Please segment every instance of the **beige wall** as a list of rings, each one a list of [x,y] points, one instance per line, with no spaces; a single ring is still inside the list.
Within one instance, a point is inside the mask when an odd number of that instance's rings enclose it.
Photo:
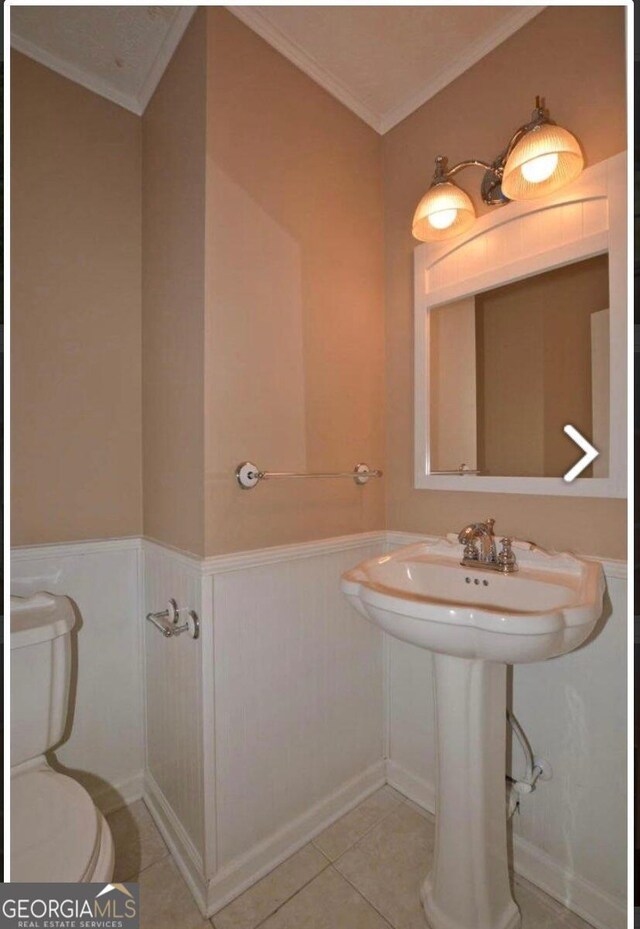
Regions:
[[[381,528],[384,523],[384,480],[358,488],[349,480],[272,481],[247,492],[238,488],[233,475],[236,463],[247,458],[270,470],[349,470],[360,460],[374,467],[384,467],[384,356],[381,138],[377,134],[223,8],[208,8],[209,39],[207,177],[206,458],[206,550],[207,554],[266,546]]]
[[[384,136],[387,387],[387,443],[390,450],[387,473],[387,526],[396,529],[440,533],[455,530],[476,517],[495,516],[497,532],[533,538],[543,545],[614,557],[625,557],[626,525],[626,500],[617,500],[423,491],[413,490],[413,241],[410,231],[413,209],[429,184],[434,156],[445,153],[454,162],[470,157],[493,158],[516,127],[528,118],[536,92],[545,96],[553,117],[578,135],[590,165],[626,148],[624,8],[618,7],[550,7]],[[480,173],[469,170],[456,178],[473,198],[479,213],[483,211],[477,195]]]
[[[575,445],[564,436],[563,429],[565,423],[571,423],[581,432],[595,441],[593,415],[592,352],[591,326],[593,314],[609,308],[609,277],[608,256],[602,255],[569,267],[562,268],[546,276],[539,293],[545,305],[543,326],[544,332],[544,443],[545,475],[562,475],[576,462]],[[582,472],[587,477],[593,477],[593,466]],[[608,475],[608,463],[602,458],[600,462]]]
[[[478,424],[476,322],[475,298],[471,296],[429,310],[429,435],[430,471],[458,469],[463,464],[472,470],[478,467]]]
[[[476,295],[478,349],[478,399],[482,410],[479,467],[492,475],[561,477],[576,461],[577,447],[564,433],[563,426],[568,422],[593,441],[591,314],[609,308],[608,255],[600,255]],[[593,468],[583,471],[583,477],[593,477]],[[608,475],[608,466],[603,458],[604,475]]]
[[[137,117],[14,51],[11,55],[11,372],[11,532],[14,545],[133,535],[141,532],[140,273],[140,122]]]
[[[204,549],[204,503],[203,499],[204,445],[204,244],[205,182],[206,13],[197,11],[142,118],[142,213],[143,217],[142,294],[143,446],[144,535],[201,555]]]
[[[143,202],[142,317],[144,533],[184,549],[210,554],[380,528],[393,528],[444,533],[491,510],[499,531],[535,538],[542,544],[613,556],[624,555],[625,501],[414,491],[413,481],[412,211],[429,181],[434,155],[492,157],[529,111],[534,93],[544,94],[555,118],[577,133],[591,164],[625,148],[623,9],[610,7],[549,8],[382,138],[221,7],[198,11],[142,120],[16,54],[13,78],[13,540],[15,544],[131,534],[140,532],[140,126],[143,138]],[[235,486],[233,469],[245,457],[268,469],[343,469],[360,460],[387,468],[384,480],[359,489],[348,481],[272,482],[246,493]],[[478,177],[470,170],[459,178],[476,199]]]

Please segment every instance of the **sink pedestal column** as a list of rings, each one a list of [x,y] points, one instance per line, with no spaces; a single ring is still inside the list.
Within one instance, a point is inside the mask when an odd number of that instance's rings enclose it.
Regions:
[[[506,733],[506,664],[434,654],[438,761],[435,853],[433,867],[421,890],[421,898],[429,925],[434,929],[517,929],[521,924],[520,913],[511,893],[508,873],[505,783]]]

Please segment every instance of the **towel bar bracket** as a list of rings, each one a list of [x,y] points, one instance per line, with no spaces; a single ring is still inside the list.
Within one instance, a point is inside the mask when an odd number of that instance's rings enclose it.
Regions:
[[[351,478],[357,486],[366,484],[370,478],[377,478],[382,477],[383,473],[380,469],[370,469],[366,463],[357,463],[352,471],[344,472],[311,473],[293,472],[279,472],[261,471],[253,462],[245,461],[238,465],[235,472],[236,479],[241,488],[248,490],[253,488],[262,480],[285,478],[318,478],[325,479],[346,477]]]

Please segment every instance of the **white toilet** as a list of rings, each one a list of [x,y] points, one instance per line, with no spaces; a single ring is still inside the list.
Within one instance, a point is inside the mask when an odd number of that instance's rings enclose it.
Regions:
[[[67,716],[71,663],[70,635],[76,619],[68,597],[40,593],[27,598],[11,597],[11,882],[109,882],[113,874],[114,844],[108,825],[85,789],[74,779],[56,772],[47,764],[43,754],[61,741]]]

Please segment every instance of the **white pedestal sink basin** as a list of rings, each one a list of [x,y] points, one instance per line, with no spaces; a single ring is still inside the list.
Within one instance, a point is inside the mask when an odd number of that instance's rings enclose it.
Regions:
[[[342,576],[341,588],[359,613],[391,635],[434,652],[438,767],[435,853],[433,867],[423,885],[420,896],[431,929],[517,929],[521,916],[510,891],[507,854],[507,822],[505,802],[506,714],[506,664],[539,661],[564,654],[580,645],[592,631],[603,610],[604,580],[601,565],[566,554],[550,554],[541,550],[517,547],[519,570],[511,575],[459,565],[463,547],[456,541],[443,539],[412,545],[362,563]]]

